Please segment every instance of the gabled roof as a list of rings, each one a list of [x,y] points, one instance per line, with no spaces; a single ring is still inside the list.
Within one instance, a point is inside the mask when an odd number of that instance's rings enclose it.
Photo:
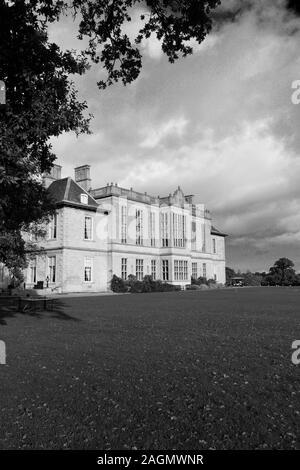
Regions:
[[[53,200],[59,205],[71,205],[71,206],[89,210],[95,210],[99,207],[97,203],[94,198],[77,183],[69,177],[58,180],[53,181],[48,189],[48,191]],[[88,204],[83,204],[81,201],[81,194],[86,194],[88,197]]]
[[[222,232],[221,232],[213,226],[211,226],[211,234],[214,235],[218,236],[227,237],[228,235]]]

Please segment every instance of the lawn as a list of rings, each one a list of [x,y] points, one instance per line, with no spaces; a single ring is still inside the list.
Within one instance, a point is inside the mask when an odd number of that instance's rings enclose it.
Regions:
[[[300,290],[296,288],[243,288],[222,290],[64,298],[57,300],[55,311],[36,314],[23,314],[0,310],[0,339],[7,343],[7,365],[0,365],[0,449],[215,449],[300,449],[300,367],[291,363],[291,343],[300,337]]]

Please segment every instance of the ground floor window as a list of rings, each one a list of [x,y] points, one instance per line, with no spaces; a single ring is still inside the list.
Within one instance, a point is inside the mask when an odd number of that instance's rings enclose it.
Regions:
[[[197,268],[197,264],[198,263],[194,262],[192,264],[192,275],[193,279],[197,279],[198,277]]]
[[[30,266],[30,282],[32,283],[36,283],[36,259],[32,260],[31,259]]]
[[[169,279],[169,264],[168,260],[162,260],[162,277],[163,281],[168,281]]]
[[[136,259],[136,276],[137,280],[142,281],[143,279],[143,259]]]
[[[187,280],[188,278],[188,262],[184,260],[174,260],[174,279],[178,281]]]
[[[207,268],[206,263],[203,263],[203,277],[206,278],[207,276]]]
[[[84,281],[87,282],[91,282],[92,280],[92,259],[90,258],[85,258],[84,263]]]
[[[156,280],[156,260],[151,260],[151,276],[153,280]]]
[[[56,256],[51,256],[49,257],[48,258],[49,278],[49,282],[53,283],[56,282]]]
[[[122,258],[121,261],[121,276],[123,280],[126,280],[127,278],[127,258]]]

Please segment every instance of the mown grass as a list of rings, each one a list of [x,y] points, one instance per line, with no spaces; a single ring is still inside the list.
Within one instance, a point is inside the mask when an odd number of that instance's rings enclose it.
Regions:
[[[70,298],[57,301],[55,311],[30,315],[20,314],[4,309],[0,312],[0,339],[7,343],[7,366],[0,365],[0,449],[134,449],[300,449],[300,367],[291,364],[292,341],[300,338],[300,290],[296,288],[247,288],[197,292],[185,292]]]

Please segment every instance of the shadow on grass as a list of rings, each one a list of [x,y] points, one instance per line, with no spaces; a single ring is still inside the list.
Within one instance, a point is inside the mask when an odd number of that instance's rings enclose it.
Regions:
[[[68,307],[61,301],[53,298],[53,309],[43,310],[41,309],[29,308],[23,311],[18,311],[18,301],[17,299],[14,306],[12,301],[5,305],[0,302],[0,325],[7,325],[6,319],[17,317],[17,315],[24,315],[34,317],[40,319],[48,317],[66,321],[73,321],[78,322],[82,320],[67,314],[65,311]]]

